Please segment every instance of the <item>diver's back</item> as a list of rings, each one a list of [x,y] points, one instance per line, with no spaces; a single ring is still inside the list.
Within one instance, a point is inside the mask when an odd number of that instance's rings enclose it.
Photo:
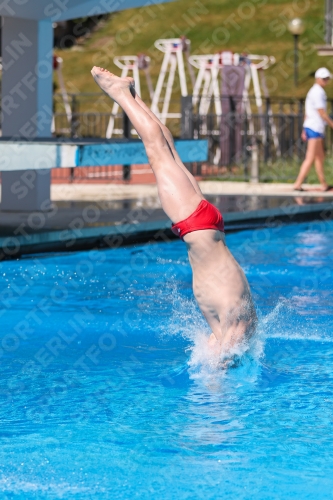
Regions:
[[[235,341],[240,341],[251,329],[256,319],[256,315],[248,282],[243,271],[225,244],[224,233],[212,230],[192,232],[184,238],[188,248],[189,258],[193,272],[193,289],[195,297],[215,336],[220,340],[231,342],[233,337]]]

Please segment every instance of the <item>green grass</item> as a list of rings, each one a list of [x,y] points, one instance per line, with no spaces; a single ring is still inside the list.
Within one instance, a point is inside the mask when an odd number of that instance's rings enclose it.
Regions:
[[[99,65],[119,73],[119,69],[113,65],[113,57],[117,55],[134,55],[143,52],[152,58],[151,71],[153,82],[156,81],[163,55],[154,46],[154,41],[159,38],[177,37],[183,33],[192,41],[191,53],[196,54],[213,53],[225,49],[240,52],[273,55],[277,63],[265,72],[270,95],[304,97],[313,81],[311,74],[319,67],[324,65],[333,70],[333,59],[329,57],[319,57],[314,46],[323,43],[324,0],[306,0],[302,1],[278,0],[252,0],[248,2],[241,0],[177,0],[170,3],[143,8],[126,10],[113,14],[103,27],[97,31],[81,46],[75,46],[71,49],[56,51],[64,60],[64,75],[69,92],[95,92],[99,90],[90,75],[90,70],[93,65]],[[306,26],[306,31],[300,38],[300,53],[299,84],[296,90],[293,83],[293,39],[286,27],[287,21],[294,17],[302,17]],[[328,96],[333,98],[333,84],[327,90]],[[147,97],[147,90],[143,84],[142,96]]]
[[[260,175],[260,182],[270,183],[279,182],[294,183],[300,169],[301,161],[297,161],[290,159],[287,160],[283,159],[283,160],[268,164],[261,163],[259,167]],[[207,180],[232,181],[244,181],[249,180],[249,172],[246,178],[244,175],[244,171],[242,167],[234,167],[229,169],[222,174],[207,177]],[[333,185],[333,160],[330,158],[326,158],[325,163],[325,174],[326,180],[329,185]],[[318,178],[317,178],[314,167],[312,167],[306,180],[306,183],[311,184],[319,184]]]
[[[265,165],[261,165],[260,172],[263,182],[294,182],[298,174],[301,163],[301,161],[284,160],[284,161],[274,163],[272,166]],[[328,184],[333,185],[333,161],[330,156],[325,161],[325,174],[326,180]],[[319,184],[318,178],[315,171],[314,167],[312,167],[306,180],[306,183],[313,184]]]

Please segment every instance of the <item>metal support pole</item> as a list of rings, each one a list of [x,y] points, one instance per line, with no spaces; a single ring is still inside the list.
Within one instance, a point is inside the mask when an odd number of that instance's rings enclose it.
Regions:
[[[130,137],[131,127],[131,123],[126,113],[124,111],[123,116],[123,137],[129,139]],[[131,176],[131,165],[123,165],[123,180],[128,181],[130,180]]]
[[[298,39],[299,35],[293,35],[294,37],[294,83],[295,87],[297,86],[298,82]]]
[[[328,45],[332,45],[332,14],[333,0],[325,0],[325,43]]]
[[[304,152],[302,150],[302,146],[301,135],[303,127],[303,101],[299,99],[298,106],[298,121],[297,128],[298,126],[297,133],[297,142],[296,144],[298,145],[297,150],[297,155],[300,160],[304,157],[303,156]]]
[[[270,139],[269,135],[270,129],[269,117],[270,103],[270,99],[266,97],[266,105],[264,122],[265,124],[265,133],[264,138],[265,136],[264,149],[264,163],[267,163],[269,159],[270,153],[269,141]]]
[[[181,139],[192,139],[194,135],[193,120],[193,96],[182,96],[181,99]],[[193,163],[187,163],[187,167],[193,175]],[[199,165],[199,170],[201,167]]]
[[[251,163],[251,167],[250,182],[253,183],[258,183],[259,181],[259,154],[257,142],[255,137],[253,137],[252,140],[252,148]]]
[[[72,107],[71,105],[72,111],[70,127],[70,134],[71,138],[77,138],[78,136],[79,122],[78,113],[79,111],[77,98],[77,94],[72,94]]]
[[[78,114],[77,99],[75,94],[71,94],[72,101],[71,110],[70,131],[70,137],[73,138],[77,138],[78,126]],[[70,169],[70,183],[74,183],[75,174],[75,170],[72,166]]]
[[[181,139],[193,139],[193,113],[192,96],[182,96],[181,99]]]

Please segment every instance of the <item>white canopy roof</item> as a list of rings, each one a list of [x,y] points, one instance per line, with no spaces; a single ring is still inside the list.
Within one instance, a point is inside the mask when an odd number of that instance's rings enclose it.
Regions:
[[[54,0],[21,0],[18,2],[15,0],[3,0],[0,5],[0,16],[15,17],[34,20],[40,20],[47,19],[54,22],[71,19],[79,17],[98,15],[147,5],[147,0]],[[172,0],[154,0],[154,3],[164,3]]]

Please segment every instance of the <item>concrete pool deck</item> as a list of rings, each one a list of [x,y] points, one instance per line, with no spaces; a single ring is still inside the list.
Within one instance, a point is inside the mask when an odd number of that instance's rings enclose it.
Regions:
[[[129,199],[136,199],[142,197],[154,196],[157,197],[157,188],[156,184],[88,184],[75,183],[77,184],[55,184],[51,186],[51,192],[52,200],[57,201],[86,200]],[[316,197],[331,198],[333,201],[333,191],[323,192],[319,191],[319,186],[309,185],[304,185],[304,191],[294,191],[292,184],[280,183],[256,183],[224,181],[200,181],[199,184],[204,195],[212,194],[253,196]]]
[[[69,251],[99,247],[115,247],[123,245],[175,238],[170,229],[170,222],[163,212],[158,199],[156,185],[100,184],[54,184],[51,189],[52,206],[49,211],[28,213],[0,211],[0,259],[15,258],[28,254],[51,251]],[[309,220],[327,220],[333,218],[333,192],[320,192],[318,186],[304,186],[305,191],[295,192],[290,184],[252,184],[240,182],[201,181],[200,186],[205,196],[220,209],[224,216],[226,231],[262,227],[282,222],[286,223]]]

